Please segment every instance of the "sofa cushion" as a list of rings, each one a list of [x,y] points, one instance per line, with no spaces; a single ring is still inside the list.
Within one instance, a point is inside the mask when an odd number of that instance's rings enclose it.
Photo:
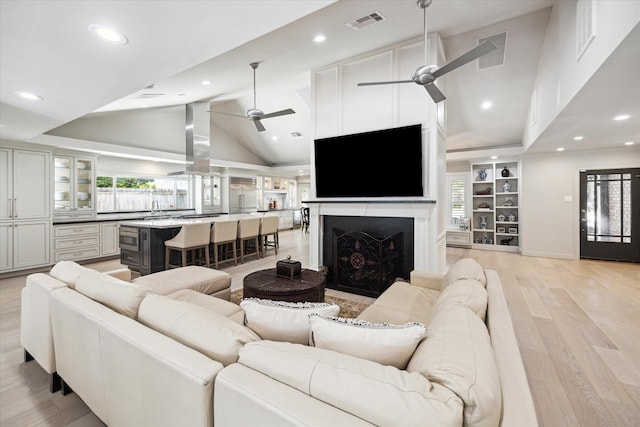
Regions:
[[[429,420],[429,425],[440,426],[460,426],[462,422],[462,403],[458,397],[446,388],[430,382],[423,376],[337,352],[290,343],[266,341],[248,344],[240,350],[239,363],[251,368],[324,402],[376,425],[425,426],[425,420]]]
[[[341,308],[337,304],[320,303],[311,303],[274,301],[255,298],[243,299],[240,305],[244,310],[245,316],[244,324],[253,330],[263,339],[277,341],[284,341],[308,345],[310,328],[309,319],[309,314],[317,314],[329,316],[336,316]]]
[[[467,307],[459,304],[453,304],[435,313],[427,331],[427,338],[417,348],[407,367],[407,371],[421,373],[432,382],[447,387],[464,401],[464,425],[481,427],[496,426],[500,421],[502,399],[500,381],[489,335],[483,321]]]
[[[191,303],[198,305],[230,319],[239,324],[244,324],[244,312],[240,306],[224,299],[211,295],[204,294],[190,289],[183,289],[167,295],[169,297],[174,299]]]
[[[409,322],[417,322],[427,324],[431,317],[432,308],[441,293],[435,290],[409,284],[405,282],[395,282],[381,295],[376,299],[375,303],[367,307],[357,318],[373,322],[386,322],[394,324],[403,324]]]
[[[212,294],[230,288],[231,284],[231,277],[228,273],[201,266],[188,266],[167,270],[139,277],[133,282],[147,286],[152,289],[154,294],[166,295],[181,289],[191,289],[206,294]]]
[[[445,289],[450,284],[460,279],[474,279],[479,281],[485,288],[487,282],[484,270],[478,262],[471,258],[464,258],[457,261],[453,264],[445,275],[443,281],[441,291]]]
[[[155,330],[164,334],[202,353],[226,366],[237,361],[239,349],[246,343],[259,340],[261,338],[248,328],[208,309],[188,302],[176,300],[167,296],[149,294],[141,304],[138,317],[140,322]]]
[[[67,284],[70,288],[74,289],[77,281],[80,276],[84,274],[97,274],[97,271],[90,269],[72,261],[58,261],[53,267],[49,273],[49,275]]]
[[[144,297],[152,291],[145,286],[129,283],[104,274],[88,273],[90,274],[81,274],[78,278],[75,285],[75,290],[88,297],[107,306],[118,313],[125,315],[136,320],[139,306]]]
[[[466,306],[474,312],[481,320],[485,321],[486,315],[488,296],[487,291],[483,285],[476,280],[468,279],[459,279],[446,287],[441,293],[433,308],[433,314],[444,309],[453,304],[460,304]]]
[[[394,325],[387,323],[373,323],[357,319],[353,319],[333,317],[324,317],[317,315],[311,315],[309,319],[311,327],[311,333],[310,344],[316,347],[332,350],[369,360],[385,365],[393,366],[400,369],[404,369],[416,348],[426,333],[426,327],[419,323],[408,323],[401,325]]]

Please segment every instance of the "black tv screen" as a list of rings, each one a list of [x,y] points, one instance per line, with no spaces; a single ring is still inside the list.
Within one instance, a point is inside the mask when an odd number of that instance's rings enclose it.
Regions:
[[[318,139],[314,140],[316,193],[317,198],[404,197],[424,197],[423,188],[422,128],[419,124],[383,130]]]

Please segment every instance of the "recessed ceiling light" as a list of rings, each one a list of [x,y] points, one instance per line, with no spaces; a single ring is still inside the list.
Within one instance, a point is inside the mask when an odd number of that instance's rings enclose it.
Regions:
[[[42,100],[44,99],[40,96],[33,93],[22,91],[16,91],[15,94],[26,100]]]
[[[564,147],[560,147],[556,149],[556,151],[561,152],[565,150],[565,149]]]
[[[626,114],[622,114],[614,117],[613,120],[618,121],[620,121],[625,120],[630,118],[630,115]]]
[[[492,155],[494,156],[491,156],[492,161],[493,160],[498,159],[498,156],[496,155]]]
[[[207,80],[205,80],[200,83],[203,85],[210,85],[211,83],[211,81]]]
[[[122,33],[110,27],[104,25],[98,24],[91,24],[88,28],[91,33],[99,37],[104,40],[114,44],[120,45],[124,45],[128,43],[128,38]]]
[[[628,141],[623,144],[629,146],[634,145],[634,141]]]
[[[485,110],[490,109],[492,106],[493,105],[491,101],[486,101],[481,104],[481,108]]]
[[[575,136],[573,139],[577,141],[582,140],[585,138],[582,136]]]
[[[314,42],[317,43],[321,43],[325,41],[326,40],[326,36],[322,34],[317,34],[313,39]]]
[[[274,141],[277,141],[278,139],[278,137],[276,136],[272,136],[272,138],[270,138]]]

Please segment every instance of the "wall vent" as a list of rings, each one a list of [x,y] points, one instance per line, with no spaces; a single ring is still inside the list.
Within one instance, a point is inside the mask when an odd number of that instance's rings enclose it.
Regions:
[[[292,132],[291,135],[293,138],[301,138],[302,136],[303,135],[299,132]]]
[[[497,49],[483,56],[478,59],[478,70],[504,65],[506,46],[507,32],[502,33],[479,39],[478,40],[478,44],[479,44],[487,40],[497,46]]]
[[[387,19],[378,12],[374,12],[372,13],[356,19],[352,21],[345,23],[345,25],[356,30],[359,30],[366,27],[382,21]]]

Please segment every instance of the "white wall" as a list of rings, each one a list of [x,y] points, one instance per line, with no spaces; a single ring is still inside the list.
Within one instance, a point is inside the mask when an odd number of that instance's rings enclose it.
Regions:
[[[522,160],[522,197],[520,214],[521,226],[521,243],[523,255],[573,259],[579,258],[579,213],[580,208],[579,203],[580,190],[579,185],[579,171],[583,169],[599,169],[640,167],[640,147],[606,151],[578,152],[568,152],[525,156]],[[573,202],[565,202],[565,196],[571,197]]]
[[[595,37],[581,58],[577,58],[576,35],[576,0],[557,0],[553,6],[540,57],[535,87],[536,99],[535,111],[529,111],[529,117],[535,117],[535,123],[530,127],[525,127],[523,144],[526,149],[536,140],[585,84],[640,20],[640,1],[632,0],[598,0],[594,2],[595,26]]]

